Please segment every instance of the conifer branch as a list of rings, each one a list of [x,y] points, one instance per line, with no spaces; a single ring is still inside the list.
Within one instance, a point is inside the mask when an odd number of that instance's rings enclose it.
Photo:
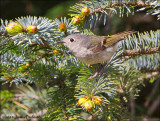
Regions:
[[[156,47],[152,47],[154,48],[146,49],[147,50],[143,49],[141,51],[137,50],[126,50],[119,56],[121,57],[126,56],[133,57],[143,54],[149,54],[158,53],[160,50],[160,48]]]
[[[146,7],[151,5],[149,3],[145,3],[141,1],[139,1],[135,3],[134,2],[122,3],[117,3],[110,5],[106,6],[108,5],[104,5],[96,9],[89,13],[91,14],[104,10],[105,8],[109,8],[121,6],[125,5],[128,6],[137,6]]]

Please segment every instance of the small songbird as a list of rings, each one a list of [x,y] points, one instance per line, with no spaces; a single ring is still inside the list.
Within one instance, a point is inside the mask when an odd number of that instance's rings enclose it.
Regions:
[[[71,51],[73,55],[79,59],[80,61],[84,62],[89,65],[100,63],[105,61],[109,61],[112,56],[117,49],[121,42],[121,40],[122,40],[126,39],[123,37],[137,32],[135,31],[125,31],[123,32],[109,36],[104,36],[88,35],[74,34],[68,35],[68,36],[64,38],[64,40],[58,42],[58,43],[62,43]]]

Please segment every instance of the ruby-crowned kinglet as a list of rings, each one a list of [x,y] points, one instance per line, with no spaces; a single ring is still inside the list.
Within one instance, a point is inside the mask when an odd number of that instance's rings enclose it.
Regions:
[[[121,42],[121,40],[122,40],[126,39],[123,37],[137,32],[135,31],[125,31],[111,36],[102,36],[90,35],[72,34],[64,38],[64,40],[57,42],[59,43],[63,43],[66,47],[70,48],[69,49],[73,54],[76,57],[81,61],[86,63],[90,65],[100,63],[105,61],[109,61],[112,56],[117,49]]]

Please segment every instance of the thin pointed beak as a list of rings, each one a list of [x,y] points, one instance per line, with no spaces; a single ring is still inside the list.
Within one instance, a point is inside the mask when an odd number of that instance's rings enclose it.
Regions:
[[[65,43],[63,40],[61,41],[56,42],[58,43]]]

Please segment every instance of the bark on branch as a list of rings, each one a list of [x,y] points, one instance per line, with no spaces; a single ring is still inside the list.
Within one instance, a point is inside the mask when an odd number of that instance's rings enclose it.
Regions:
[[[105,6],[107,5],[104,5],[96,9],[95,9],[91,12],[89,13],[91,14],[104,10],[105,8],[109,8],[116,7],[124,5],[129,6],[138,6],[142,7],[151,6],[151,4],[149,3],[145,3],[141,1],[139,1],[135,3],[135,2],[119,3],[115,3],[111,5]]]
[[[121,57],[126,56],[133,57],[144,54],[151,54],[160,52],[160,48],[156,47],[152,47],[154,48],[146,49],[148,50],[142,49],[141,51],[137,50],[126,50],[119,56]]]

